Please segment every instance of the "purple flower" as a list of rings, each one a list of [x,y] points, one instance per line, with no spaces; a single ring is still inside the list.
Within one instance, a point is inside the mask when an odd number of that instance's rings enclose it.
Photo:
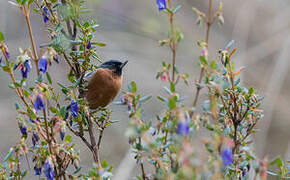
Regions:
[[[19,128],[23,137],[24,135],[26,138],[27,134],[27,127],[24,125],[20,125]]]
[[[189,127],[187,123],[182,121],[181,120],[178,124],[177,128],[176,133],[180,135],[188,135],[189,131]]]
[[[31,68],[30,61],[28,60],[26,60],[22,66],[21,71],[21,72],[23,79],[26,79],[29,72],[30,72]]]
[[[76,118],[78,113],[78,106],[77,101],[76,103],[73,99],[72,102],[70,106],[70,110],[71,114],[74,118]]]
[[[34,103],[34,108],[36,111],[43,110],[45,108],[44,105],[43,101],[40,96],[41,95],[38,95]]]
[[[35,176],[41,175],[41,167],[36,167],[35,165],[34,169],[35,173]]]
[[[41,57],[41,59],[40,59],[38,64],[39,66],[39,71],[43,73],[44,75],[46,73],[47,69],[47,59],[45,57]]]
[[[157,8],[158,6],[159,11],[165,10],[166,8],[166,0],[156,0]]]
[[[65,136],[65,132],[61,130],[60,133],[61,140],[63,141]]]
[[[221,157],[223,161],[224,166],[227,166],[231,164],[233,159],[232,149],[230,147],[226,147],[222,149],[221,152]]]
[[[32,139],[33,146],[35,146],[38,141],[39,141],[39,137],[37,133],[35,132],[33,132]]]
[[[2,58],[1,56],[0,58],[0,64],[1,64],[3,59]]]
[[[42,9],[43,11],[43,15],[42,13],[44,23],[47,23],[49,20],[50,14],[48,9],[44,6]]]
[[[89,41],[86,47],[88,49],[92,48],[91,47],[91,41]]]
[[[49,161],[45,162],[45,175],[47,179],[48,180],[53,180],[55,175],[53,168],[49,162],[47,162]]]

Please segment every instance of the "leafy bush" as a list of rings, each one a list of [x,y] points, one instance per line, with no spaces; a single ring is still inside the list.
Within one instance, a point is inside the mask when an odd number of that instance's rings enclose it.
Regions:
[[[157,115],[156,121],[148,122],[143,119],[143,104],[148,102],[152,96],[139,94],[136,83],[132,81],[118,104],[125,105],[129,113],[130,122],[126,133],[135,155],[136,163],[140,166],[141,172],[135,179],[247,179],[267,178],[267,173],[282,179],[289,178],[289,170],[280,157],[269,163],[267,158],[261,159],[256,157],[251,146],[251,136],[256,130],[256,126],[263,116],[263,112],[260,108],[263,98],[257,94],[253,88],[244,87],[240,82],[239,74],[243,72],[243,67],[235,68],[233,55],[237,52],[232,40],[224,49],[218,51],[220,59],[212,60],[208,52],[210,32],[211,26],[216,22],[222,26],[224,22],[221,3],[217,11],[213,13],[214,8],[210,0],[207,14],[193,7],[197,17],[197,24],[206,24],[206,35],[204,40],[197,42],[202,51],[199,57],[200,75],[195,83],[190,82],[188,74],[179,72],[176,65],[178,45],[183,40],[183,35],[175,25],[175,15],[182,9],[180,5],[174,6],[172,0],[156,0],[157,7],[161,15],[169,16],[169,30],[168,37],[159,41],[160,46],[168,46],[171,54],[171,61],[162,62],[161,70],[157,74],[156,79],[167,82],[167,86],[163,89],[168,93],[166,97],[156,96],[164,106],[164,112]],[[16,103],[17,119],[22,138],[11,148],[0,167],[0,179],[22,179],[27,175],[27,170],[20,167],[23,159],[31,158],[33,162],[33,168],[35,176],[44,177],[48,179],[110,179],[112,175],[112,168],[105,160],[101,161],[99,152],[104,131],[115,122],[110,119],[111,111],[106,108],[94,110],[89,110],[86,100],[78,95],[86,89],[87,84],[84,78],[86,73],[97,69],[101,60],[96,52],[98,46],[106,45],[95,40],[94,33],[99,25],[94,21],[86,21],[80,20],[81,14],[85,11],[83,7],[84,2],[77,0],[44,0],[40,2],[36,0],[18,0],[10,3],[18,7],[23,14],[27,25],[32,49],[26,47],[22,49],[16,59],[11,58],[3,33],[0,33],[1,49],[3,55],[0,62],[3,71],[9,74],[12,82],[8,87],[19,96],[19,102]],[[41,46],[35,41],[31,27],[30,12],[39,14],[46,26],[51,41]],[[93,167],[85,174],[81,173],[80,156],[73,142],[73,138],[80,138],[82,142],[91,152],[93,159]],[[67,74],[68,84],[56,83],[50,76],[50,65],[64,60],[71,71]],[[183,102],[184,98],[177,89],[182,80],[190,88],[196,88],[196,93],[192,100],[192,104],[188,105]],[[206,131],[206,135],[199,143],[203,144],[204,148],[196,147],[196,141],[200,141],[195,133],[199,131]],[[276,165],[280,170],[276,173],[267,171],[269,165]],[[205,93],[208,99],[203,102],[198,101],[201,90]],[[33,63],[38,79],[32,79]],[[22,79],[16,79],[15,74],[20,72]],[[203,149],[203,158],[197,149]],[[28,82],[35,82],[28,86]]]

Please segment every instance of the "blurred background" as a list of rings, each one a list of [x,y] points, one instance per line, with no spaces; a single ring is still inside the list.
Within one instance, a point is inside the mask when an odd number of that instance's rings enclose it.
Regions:
[[[223,0],[225,25],[221,27],[213,25],[210,33],[209,48],[211,59],[217,59],[217,50],[225,47],[228,42],[233,39],[238,50],[234,58],[237,67],[245,65],[246,69],[242,75],[242,81],[246,87],[254,87],[261,95],[265,96],[262,108],[266,114],[259,124],[260,131],[256,134],[254,146],[256,154],[261,158],[268,154],[270,159],[279,155],[289,160],[290,156],[290,94],[289,90],[290,84],[289,68],[290,46],[289,18],[290,14],[290,2],[285,0]],[[131,0],[88,0],[87,6],[92,12],[83,17],[83,19],[95,18],[100,25],[99,29],[96,33],[96,41],[106,42],[107,46],[98,49],[100,57],[105,60],[112,59],[128,60],[129,63],[124,73],[124,83],[122,90],[127,91],[127,83],[133,80],[137,82],[138,88],[141,94],[164,94],[162,87],[167,84],[154,79],[162,61],[170,62],[170,53],[167,47],[159,47],[157,41],[166,38],[168,27],[168,19],[165,13],[159,13],[154,0],[141,1]],[[199,77],[198,57],[201,49],[195,44],[199,40],[203,40],[205,36],[205,25],[200,27],[195,24],[196,16],[192,10],[192,6],[207,13],[208,0],[184,0],[178,1],[183,7],[176,16],[176,25],[183,33],[185,38],[178,48],[177,59],[177,65],[180,71],[190,74],[192,84]],[[105,131],[101,154],[102,158],[108,160],[109,164],[113,165],[116,173],[131,174],[135,172],[133,159],[130,155],[128,140],[125,134],[128,122],[126,107],[110,105],[113,112],[113,120],[121,120]],[[7,88],[10,80],[6,73],[0,72],[0,159],[3,159],[11,146],[18,141],[20,134],[17,125],[14,103],[17,99],[14,92]],[[28,34],[24,18],[17,7],[12,6],[7,0],[0,0],[0,30],[4,32],[7,39],[11,57],[15,58],[19,53],[18,48],[30,46]],[[36,40],[40,44],[48,41],[44,25],[40,16],[32,14],[32,26]],[[150,102],[144,105],[144,119],[148,121],[155,120],[155,116],[162,111],[163,105],[154,96]],[[49,67],[54,78],[61,82],[68,83],[64,76],[69,70],[63,63]],[[186,104],[192,103],[196,87],[187,87],[180,84],[178,91],[187,97]],[[91,166],[92,158],[85,147],[79,147],[83,158],[81,162],[85,167]],[[218,0],[213,3],[216,10],[218,7]],[[199,103],[206,98],[201,96]],[[115,174],[118,179],[123,178]]]

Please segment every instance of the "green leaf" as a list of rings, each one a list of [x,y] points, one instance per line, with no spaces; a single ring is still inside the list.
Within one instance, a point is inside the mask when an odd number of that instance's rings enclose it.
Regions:
[[[21,87],[21,84],[19,82],[15,82],[14,85],[16,87]]]
[[[231,47],[235,42],[236,41],[232,40],[226,45],[226,49],[232,48]]]
[[[153,95],[149,95],[145,96],[139,99],[141,100],[138,101],[142,102],[145,102],[149,100],[152,96]]]
[[[26,97],[30,96],[30,94],[27,90],[23,89],[24,95]]]
[[[212,61],[211,64],[211,69],[216,69],[217,68],[216,61]]]
[[[22,0],[21,4],[23,5],[27,3],[29,1],[27,0]]]
[[[284,166],[284,165],[283,161],[281,157],[279,157],[275,158],[272,162],[271,160],[270,165],[277,165],[279,168]]]
[[[213,131],[214,131],[214,126],[209,124],[207,124],[206,127],[208,130]]]
[[[198,57],[200,58],[200,62],[204,65],[208,65],[208,63],[205,57],[203,56]]]
[[[52,83],[51,77],[48,72],[46,72],[46,76],[49,83],[49,84],[53,84]]]
[[[78,167],[74,172],[73,170],[73,174],[77,174],[79,172],[81,172],[79,171],[83,168],[82,167]]]
[[[275,173],[270,171],[267,171],[267,174],[274,176],[278,176],[279,175]]]
[[[65,138],[65,142],[67,143],[71,143],[72,141],[72,137],[69,135],[68,134]]]
[[[163,87],[168,94],[171,95],[172,95],[172,94],[171,90],[166,87]]]
[[[8,85],[9,88],[14,89],[15,89],[15,87],[14,83],[12,83]]]
[[[171,110],[176,108],[176,96],[174,97],[169,99],[168,104],[169,109]]]
[[[11,147],[7,155],[5,156],[4,161],[7,161],[11,156],[14,151],[13,147],[12,149]]]
[[[240,82],[240,78],[238,78],[238,79],[234,81],[234,85],[237,86]]]
[[[36,81],[41,83],[43,80],[42,74],[40,73],[37,79],[38,80]]]
[[[61,118],[65,118],[67,112],[66,107],[62,107],[60,110],[60,115],[63,117]]]
[[[166,11],[169,13],[173,13],[173,11],[171,9],[167,8],[166,7]]]
[[[16,102],[15,105],[16,110],[19,110],[20,108],[18,104]]]
[[[180,5],[179,5],[172,11],[175,13],[177,13],[182,6]]]
[[[136,93],[137,92],[137,88],[135,80],[134,82],[133,80],[130,84],[130,88],[132,93]]]
[[[170,85],[170,89],[173,94],[175,91],[175,83],[171,82]]]
[[[162,61],[162,66],[165,67],[167,66],[165,61]]]
[[[55,107],[51,106],[50,109],[51,112],[54,113],[58,114],[58,111]]]
[[[3,66],[2,69],[3,67],[3,71],[7,72],[11,72],[11,68],[8,66]]]
[[[160,96],[157,96],[158,99],[163,102],[167,102],[168,101],[164,98]]]
[[[105,47],[107,45],[105,43],[99,42],[94,42],[91,44],[96,45],[101,47]]]
[[[33,8],[35,9],[31,9],[35,12],[38,13],[42,12],[40,10]]]
[[[248,165],[248,161],[242,161],[244,162],[240,163],[240,168],[246,167]]]
[[[4,36],[3,32],[0,31],[0,42],[3,41],[4,41]]]
[[[250,88],[248,92],[248,94],[252,95],[254,93],[254,89],[252,88]]]
[[[106,160],[103,160],[101,164],[103,168],[107,168],[109,165]]]
[[[32,4],[34,1],[35,0],[29,0],[28,4]]]
[[[206,146],[206,148],[209,153],[213,153],[214,151],[210,144],[208,143],[204,145]]]

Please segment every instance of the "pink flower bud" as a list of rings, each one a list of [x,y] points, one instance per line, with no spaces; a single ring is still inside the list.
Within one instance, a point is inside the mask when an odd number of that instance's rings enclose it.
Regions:
[[[202,49],[202,53],[201,51],[202,56],[203,56],[207,57],[208,56],[208,52],[207,48]]]
[[[167,81],[167,76],[165,75],[163,75],[160,77],[162,81]]]

